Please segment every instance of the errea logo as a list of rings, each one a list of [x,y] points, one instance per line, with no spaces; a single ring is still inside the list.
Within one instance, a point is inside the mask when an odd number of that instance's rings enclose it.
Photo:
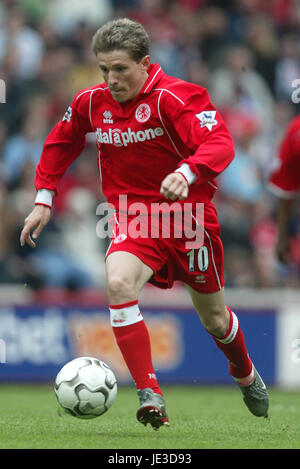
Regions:
[[[103,123],[113,124],[112,114],[111,111],[107,110],[106,109],[103,113]]]
[[[130,128],[123,132],[119,129],[111,129],[111,127],[108,131],[104,131],[100,128],[97,128],[96,133],[96,140],[98,144],[112,144],[118,147],[122,146],[126,147],[129,143],[138,143],[151,140],[161,136],[165,133],[162,127],[157,127],[155,128],[149,128],[144,130],[134,131]]]

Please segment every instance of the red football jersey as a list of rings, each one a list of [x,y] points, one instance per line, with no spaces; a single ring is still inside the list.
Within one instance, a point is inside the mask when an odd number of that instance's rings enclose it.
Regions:
[[[300,116],[296,116],[290,123],[280,146],[279,159],[278,167],[274,170],[269,179],[269,186],[272,191],[279,196],[285,198],[294,198],[300,190]]]
[[[160,192],[161,181],[183,163],[187,163],[192,171],[197,177],[196,181],[191,185],[187,202],[209,202],[217,188],[217,182],[213,179],[226,168],[234,157],[234,151],[232,139],[219,113],[211,103],[208,93],[205,88],[166,75],[158,64],[151,64],[148,70],[149,76],[140,93],[132,100],[122,103],[115,101],[105,83],[82,91],[77,94],[62,120],[52,130],[45,142],[40,162],[37,168],[35,183],[37,189],[45,188],[56,192],[60,180],[66,170],[79,155],[85,146],[85,137],[87,133],[95,132],[98,150],[103,192],[109,202],[118,210],[119,195],[126,195],[128,204],[135,202],[142,202],[148,205],[153,202],[167,202]]]

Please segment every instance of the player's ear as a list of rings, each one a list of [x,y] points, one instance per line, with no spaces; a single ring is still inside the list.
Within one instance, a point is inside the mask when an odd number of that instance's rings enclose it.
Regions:
[[[146,72],[150,64],[150,57],[151,56],[147,55],[145,56],[144,56],[140,63],[141,63],[141,64],[145,70]]]

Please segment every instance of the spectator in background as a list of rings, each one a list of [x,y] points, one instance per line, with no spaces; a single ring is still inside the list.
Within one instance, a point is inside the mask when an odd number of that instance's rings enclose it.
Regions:
[[[37,96],[28,103],[24,113],[22,126],[19,132],[9,137],[3,148],[2,164],[3,178],[9,187],[14,187],[19,181],[26,163],[31,162],[35,167],[38,163],[44,140],[47,130],[46,112],[45,107],[47,103],[46,99],[41,96]]]
[[[228,109],[232,108],[259,119],[261,125],[265,128],[269,125],[272,117],[273,105],[273,97],[267,84],[263,78],[255,71],[253,61],[253,55],[250,49],[241,45],[232,45],[227,50],[225,63],[223,67],[215,71],[212,75],[212,85],[211,90],[215,97],[215,104],[221,109]]]
[[[28,206],[35,196],[35,192],[32,188],[32,180],[35,170],[35,165],[28,160],[23,166],[19,179],[19,185],[2,196],[6,207],[0,206],[0,213],[2,217],[2,238],[5,242],[3,251],[0,255],[0,264],[3,268],[1,275],[1,280],[11,283],[29,284],[31,288],[37,289],[43,287],[50,287],[54,288],[61,287],[74,290],[95,286],[94,276],[95,264],[101,253],[98,242],[98,250],[92,250],[98,240],[95,235],[95,224],[86,228],[84,238],[80,223],[80,218],[77,213],[78,223],[70,226],[70,220],[76,220],[76,210],[70,206],[69,218],[63,224],[56,216],[49,224],[45,232],[45,238],[34,253],[30,248],[23,250],[18,248],[16,241],[19,235],[20,228],[28,211]],[[77,212],[82,208],[82,217],[88,218],[90,211],[86,210],[88,204],[82,205],[87,199],[93,197],[82,190],[80,204],[77,197]],[[78,253],[87,239],[93,238],[95,243],[87,249],[85,245],[85,251],[89,254],[84,264]],[[72,228],[73,242],[70,246],[70,228]],[[88,264],[93,255],[94,260]],[[62,246],[62,239],[65,241]],[[77,248],[77,256],[75,250]],[[102,264],[98,268],[98,272]]]
[[[176,20],[172,12],[172,7],[166,2],[159,0],[141,0],[137,9],[133,9],[131,18],[141,23],[147,28],[152,39],[151,48],[151,55],[154,55],[165,71],[167,73],[173,76],[177,76],[182,79],[185,79],[185,58],[183,52],[180,47],[179,32],[179,28]]]
[[[97,200],[92,192],[86,188],[82,187],[76,187],[67,193],[65,203],[65,214],[63,218],[59,217],[57,222],[61,232],[60,239],[63,251],[75,263],[81,266],[81,269],[90,275],[90,285],[105,284],[105,273],[103,263],[103,259],[105,252],[101,250],[102,245],[99,239],[96,235],[95,218]]]
[[[228,36],[227,32],[229,27],[228,18],[225,12],[222,8],[214,6],[208,6],[203,9],[203,11],[199,17],[200,39],[198,45],[203,62],[207,64],[212,70],[219,68],[224,64],[224,57],[228,43]]]
[[[253,222],[253,215],[255,208],[263,196],[263,186],[262,177],[258,163],[252,156],[250,152],[251,143],[255,137],[261,130],[256,119],[238,110],[228,109],[223,114],[235,143],[235,158],[230,166],[220,176],[220,188],[218,198],[218,205],[224,242],[230,260],[226,266],[227,281],[236,285],[247,287],[256,285],[255,270],[255,265],[252,258],[253,252],[249,237]]]
[[[20,172],[17,185],[9,190],[7,186],[0,177],[0,217],[1,221],[0,228],[0,283],[11,283],[23,285],[29,283],[31,288],[40,288],[43,284],[43,280],[39,272],[32,266],[27,257],[30,250],[26,249],[22,252],[18,247],[16,240],[26,212],[28,208],[28,204],[34,196],[34,191],[29,187],[28,182],[32,178],[34,171],[34,165],[29,161],[27,161]]]
[[[5,55],[9,55],[13,68],[14,74],[18,76],[19,80],[28,80],[34,78],[38,71],[44,51],[44,43],[39,33],[27,25],[25,15],[21,8],[15,7],[7,16],[5,23],[2,27],[0,33],[0,63],[4,60]],[[4,52],[8,50],[8,54]]]
[[[237,111],[224,114],[229,125],[229,130],[234,139],[236,156],[230,167],[228,167],[220,177],[222,189],[229,196],[236,197],[246,204],[253,204],[259,200],[262,195],[263,189],[263,183],[259,168],[256,161],[252,159],[249,153],[249,148],[253,139],[260,131],[257,120],[252,117]]]
[[[283,99],[290,100],[293,89],[292,88],[292,84],[295,79],[300,77],[300,45],[299,36],[295,34],[287,34],[282,37],[280,48],[280,53],[275,72],[275,91],[277,99]]]
[[[277,57],[279,45],[279,37],[274,24],[268,16],[264,15],[254,15],[248,22],[245,33],[245,42],[252,51],[253,53],[253,59],[256,72],[262,76],[271,90],[273,90],[275,85],[275,70],[277,62]]]
[[[56,30],[61,36],[65,36],[72,32],[77,27],[79,23],[84,22],[88,23],[94,29],[111,18],[113,12],[111,2],[110,0],[90,0],[86,1],[78,0],[53,0],[47,3],[48,16]]]

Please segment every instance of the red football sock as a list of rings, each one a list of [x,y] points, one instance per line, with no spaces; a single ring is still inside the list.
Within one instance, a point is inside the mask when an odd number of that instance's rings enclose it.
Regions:
[[[138,317],[137,321],[128,325],[124,325],[112,328],[119,348],[125,361],[138,390],[146,388],[151,388],[156,393],[163,395],[156,378],[152,362],[150,338],[146,325],[138,309],[137,301],[118,305],[110,305],[110,310],[114,312],[118,309],[118,313],[123,312],[118,316],[129,317],[131,322],[134,313]],[[132,306],[137,307],[138,314],[131,312]]]
[[[222,350],[229,361],[229,371],[233,378],[241,379],[242,378],[249,378],[249,381],[242,382],[240,383],[246,385],[250,384],[254,376],[252,372],[253,366],[251,359],[249,357],[245,342],[243,333],[236,315],[227,307],[230,315],[230,322],[228,330],[225,336],[221,338],[216,337],[215,335],[211,334],[216,343],[217,347]]]

